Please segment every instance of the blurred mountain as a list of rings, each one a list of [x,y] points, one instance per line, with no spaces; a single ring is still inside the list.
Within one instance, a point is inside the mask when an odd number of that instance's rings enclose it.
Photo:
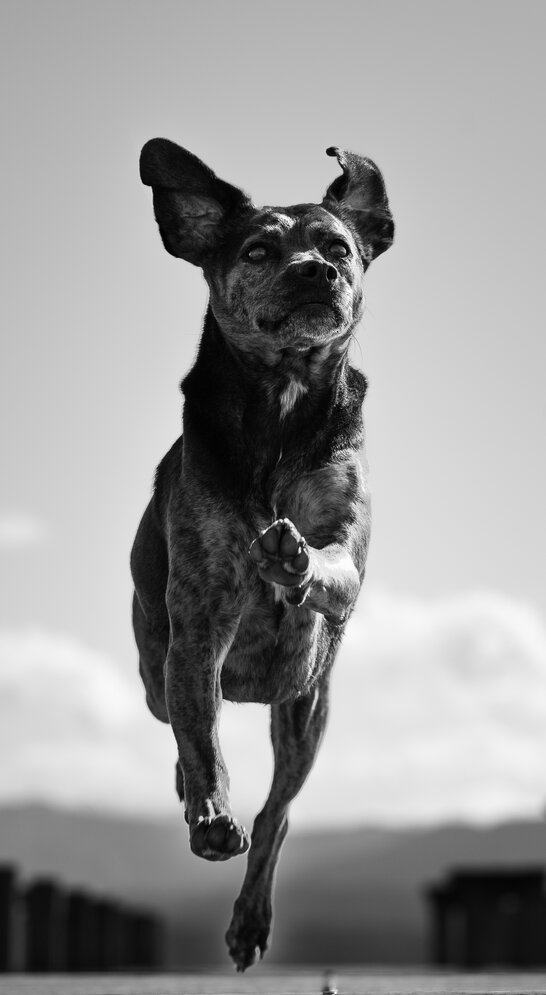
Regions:
[[[431,829],[386,829],[374,827],[289,836],[283,852],[277,880],[275,934],[268,960],[269,964],[418,963],[426,960],[426,910],[422,889],[454,866],[546,865],[546,826],[541,822],[520,821],[485,828],[451,824]],[[16,864],[23,880],[39,875],[51,875],[71,886],[84,886],[94,892],[146,903],[158,909],[169,921],[171,967],[226,964],[223,936],[244,874],[246,860],[235,859],[225,863],[209,863],[192,856],[188,846],[186,825],[183,818],[150,820],[29,805],[0,808],[0,861]]]

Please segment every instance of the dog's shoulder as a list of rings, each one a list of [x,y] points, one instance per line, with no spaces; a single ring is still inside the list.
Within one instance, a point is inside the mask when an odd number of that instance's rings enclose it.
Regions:
[[[345,380],[348,398],[350,404],[360,407],[364,400],[368,385],[367,380],[363,372],[347,363]]]
[[[175,488],[180,478],[183,448],[183,437],[181,434],[162,459],[157,467],[154,478],[152,501],[152,507],[158,523],[163,521],[169,496]]]
[[[364,441],[364,427],[362,407],[367,390],[367,379],[361,371],[347,364],[342,377],[340,377],[335,394],[321,420],[321,425],[314,434],[314,442],[312,459],[316,467],[337,460],[339,453],[356,452],[360,450]]]
[[[347,364],[344,375],[341,379],[336,398],[336,408],[341,425],[345,427],[353,426],[357,428],[362,424],[362,407],[367,390],[368,384],[366,377],[360,370]]]

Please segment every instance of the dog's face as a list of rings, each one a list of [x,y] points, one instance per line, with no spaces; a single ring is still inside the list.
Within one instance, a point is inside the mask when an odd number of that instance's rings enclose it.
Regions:
[[[364,267],[354,235],[341,220],[323,207],[315,205],[301,205],[287,208],[264,208],[247,216],[237,225],[229,240],[204,269],[211,292],[211,307],[225,335],[242,350],[259,348],[304,350],[336,339],[342,341],[348,337],[361,315],[364,301],[362,288]]]
[[[393,224],[380,171],[370,160],[329,148],[328,153],[336,155],[344,172],[328,189],[321,205],[306,204],[283,208],[256,209],[243,192],[221,181],[199,160],[186,151],[160,138],[146,144],[141,157],[141,179],[153,187],[155,213],[167,251],[202,267],[210,289],[211,308],[225,337],[240,351],[266,355],[286,350],[302,351],[336,342],[343,348],[361,316],[364,304],[363,275],[371,260],[393,242]]]

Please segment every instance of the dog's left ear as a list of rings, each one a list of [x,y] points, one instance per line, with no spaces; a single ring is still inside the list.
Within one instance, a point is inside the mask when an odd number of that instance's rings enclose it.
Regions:
[[[384,182],[381,172],[372,160],[331,146],[326,151],[327,155],[336,157],[343,171],[342,175],[336,178],[328,188],[322,202],[324,207],[331,207],[338,210],[342,216],[346,214],[356,229],[360,239],[363,259],[368,263],[387,249],[392,244],[394,236],[394,222],[390,211]]]
[[[202,267],[220,240],[230,215],[252,205],[249,198],[239,189],[217,177],[209,167],[189,151],[166,139],[156,138],[147,142],[142,150],[140,158],[140,174],[143,183],[152,187],[155,215],[164,245],[169,253]]]

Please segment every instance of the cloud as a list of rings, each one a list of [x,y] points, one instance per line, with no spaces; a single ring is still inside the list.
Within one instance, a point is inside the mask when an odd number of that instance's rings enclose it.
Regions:
[[[316,765],[293,807],[292,822],[302,825],[359,823],[363,822],[428,824],[453,819],[487,822],[506,817],[541,815],[546,799],[546,628],[533,608],[497,593],[477,591],[450,598],[430,600],[377,592],[365,593],[351,621],[334,668],[329,725]],[[269,751],[246,740],[246,760],[241,749],[239,764],[250,780],[252,767],[269,765]],[[237,733],[242,741],[243,727],[238,710],[229,720],[241,727]]]
[[[530,815],[540,813],[546,798],[546,627],[531,608],[494,592],[473,592],[454,598],[429,601],[376,593],[365,598],[349,629],[334,672],[331,722],[318,768],[330,809],[350,819],[427,822],[454,817],[484,821],[511,815]],[[320,810],[310,801],[308,814],[317,817]]]
[[[21,512],[12,512],[0,512],[0,548],[7,549],[19,549],[43,545],[49,539],[49,531],[45,523],[31,515]]]
[[[154,812],[154,805],[166,807],[167,779],[172,786],[175,749],[170,730],[149,719],[138,675],[124,673],[113,659],[68,636],[33,629],[25,631],[0,631],[0,749],[3,761],[0,767],[0,798],[13,800],[35,798],[58,803]]]
[[[433,601],[376,592],[365,594],[351,622],[334,670],[331,718],[318,761],[293,808],[292,822],[301,827],[365,822],[400,823],[432,823],[452,818],[482,821],[540,813],[546,797],[546,629],[533,609],[499,594],[479,592]],[[172,732],[149,715],[136,669],[127,672],[106,655],[64,636],[37,631],[0,633],[0,798],[39,797],[68,804],[83,804],[144,813],[177,813],[172,774],[176,750]],[[234,810],[247,822],[267,795],[272,766],[268,732],[268,710],[262,706],[223,704],[220,736],[231,776]]]

